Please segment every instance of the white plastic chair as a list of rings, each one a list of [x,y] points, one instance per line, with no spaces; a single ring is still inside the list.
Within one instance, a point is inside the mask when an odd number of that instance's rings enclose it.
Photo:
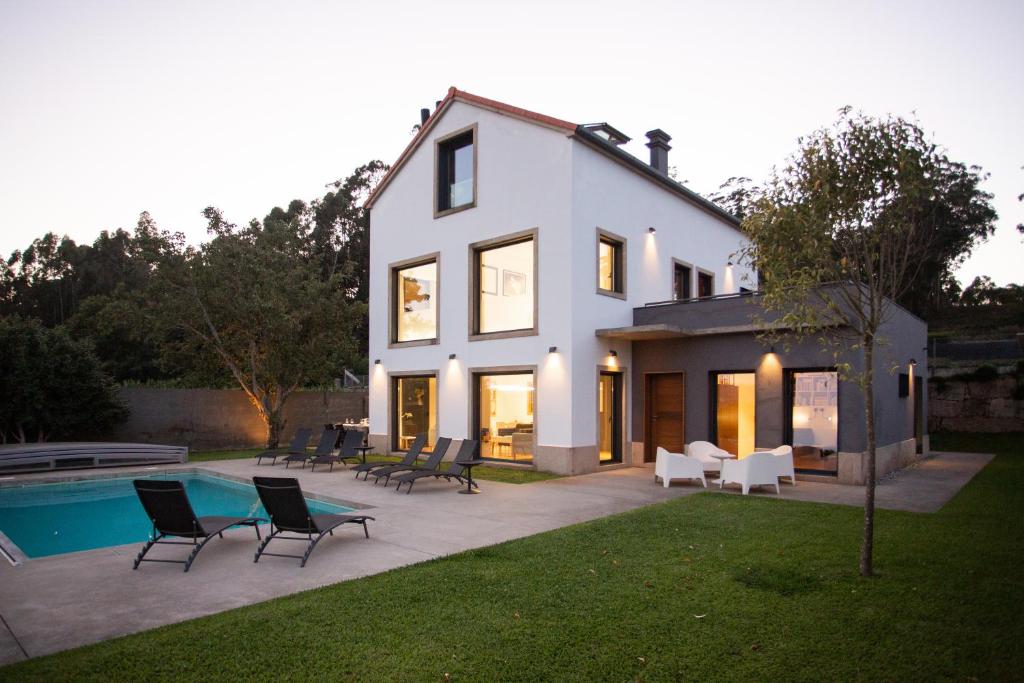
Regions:
[[[723,488],[725,483],[733,483],[740,484],[743,495],[748,494],[750,486],[770,485],[775,487],[776,493],[780,493],[778,481],[778,465],[774,455],[767,452],[756,452],[740,460],[726,460],[722,462],[721,476],[719,480],[720,488]]]
[[[792,446],[784,445],[769,451],[775,459],[776,464],[779,477],[788,477],[792,485],[796,484]]]
[[[699,480],[706,489],[707,485],[702,464],[699,460],[682,454],[672,453],[659,446],[656,452],[655,475],[655,482],[660,476],[664,487],[668,488],[672,479],[692,479]]]
[[[685,446],[686,456],[699,460],[703,467],[704,471],[720,471],[722,466],[722,459],[714,457],[710,454],[717,453],[724,455],[729,455],[729,453],[707,441],[695,441]]]

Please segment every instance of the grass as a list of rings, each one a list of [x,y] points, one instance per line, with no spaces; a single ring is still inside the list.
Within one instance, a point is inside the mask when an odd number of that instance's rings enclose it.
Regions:
[[[496,467],[482,465],[474,468],[472,476],[476,479],[517,484],[523,484],[557,478],[561,475],[520,468]],[[265,449],[245,449],[243,450],[221,450],[193,452],[189,454],[189,462],[203,462],[238,459],[253,458]],[[400,461],[398,456],[367,455],[367,461]]]
[[[999,455],[937,514],[878,511],[876,537],[877,578],[863,579],[856,572],[862,513],[853,507],[703,493],[619,515],[133,635],[0,669],[0,679],[62,680],[67,679],[311,679],[369,681],[577,680],[582,681],[769,680],[954,681],[1020,680],[1024,666],[1024,562],[1024,436],[999,441]]]

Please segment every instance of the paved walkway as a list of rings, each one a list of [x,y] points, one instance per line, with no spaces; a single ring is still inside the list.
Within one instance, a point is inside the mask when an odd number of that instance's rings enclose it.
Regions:
[[[305,568],[300,569],[296,560],[269,557],[253,564],[256,540],[251,529],[234,530],[206,546],[187,575],[178,565],[144,564],[137,572],[130,569],[138,544],[29,560],[15,567],[0,559],[0,664],[49,653],[379,572],[445,555],[542,532],[698,492],[698,487],[678,483],[667,489],[652,482],[652,468],[626,468],[523,485],[482,481],[483,496],[456,496],[454,484],[420,482],[410,496],[354,479],[350,472],[287,470],[299,478],[305,491],[354,503],[375,517],[369,541],[354,527],[320,543]],[[993,456],[988,455],[943,453],[904,471],[878,486],[878,507],[933,513],[956,494]],[[851,505],[862,505],[863,488],[800,481],[796,487],[783,484],[781,498]],[[194,467],[246,479],[256,474],[284,474],[283,467],[256,466],[247,460],[202,463]],[[173,556],[178,547],[151,550]]]

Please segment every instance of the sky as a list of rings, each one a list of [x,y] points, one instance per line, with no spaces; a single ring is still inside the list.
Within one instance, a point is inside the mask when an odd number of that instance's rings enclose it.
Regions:
[[[90,243],[102,229],[133,228],[140,211],[148,210],[162,228],[183,232],[191,243],[206,239],[202,208],[215,204],[236,224],[264,215],[274,206],[322,195],[328,184],[373,158],[392,163],[410,139],[420,109],[440,100],[450,86],[578,123],[607,121],[634,139],[626,149],[646,160],[643,132],[659,126],[673,137],[669,162],[692,189],[707,194],[732,175],[762,180],[796,148],[797,138],[832,122],[844,104],[875,114],[914,116],[954,160],[980,165],[991,176],[984,184],[1000,216],[995,236],[978,248],[957,273],[963,283],[985,274],[999,284],[1024,282],[1024,241],[1014,227],[1024,221],[1024,98],[1020,41],[1024,2],[901,1],[735,2],[540,2],[348,1],[322,2],[205,2],[0,0],[0,255],[23,248],[48,230]]]

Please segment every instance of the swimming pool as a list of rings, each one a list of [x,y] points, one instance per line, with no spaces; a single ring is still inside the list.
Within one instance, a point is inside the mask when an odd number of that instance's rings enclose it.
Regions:
[[[33,558],[146,541],[152,529],[131,482],[135,479],[175,479],[183,481],[196,515],[252,516],[267,517],[253,485],[205,474],[189,472],[178,474],[161,474],[143,477],[109,478],[7,487],[0,487],[0,529],[28,558]],[[312,514],[349,512],[349,508],[306,498]]]

